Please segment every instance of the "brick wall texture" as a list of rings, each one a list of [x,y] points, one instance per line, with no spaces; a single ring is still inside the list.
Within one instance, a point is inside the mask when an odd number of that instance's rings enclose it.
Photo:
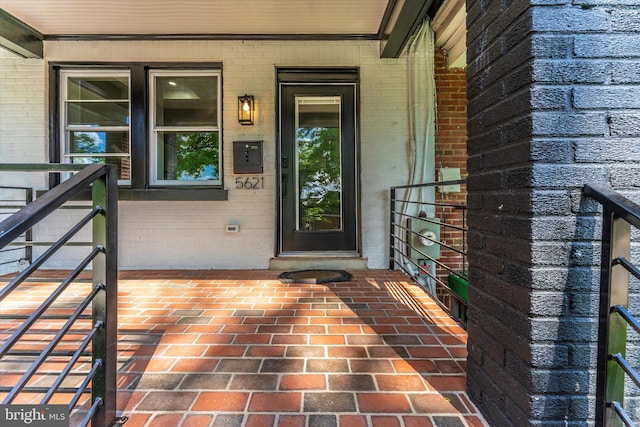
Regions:
[[[583,196],[581,187],[587,183],[610,185],[632,199],[640,200],[640,101],[640,3],[612,0],[487,2],[480,0],[467,1],[468,90],[468,180],[470,288],[468,390],[492,425],[509,426],[536,426],[587,425],[594,419],[597,295],[599,276],[600,245],[592,242],[601,236],[597,205]]]
[[[45,161],[47,149],[42,143],[45,133],[45,81],[43,77],[42,60],[20,58],[3,49],[0,49],[0,135],[2,142],[0,146],[0,162],[35,162],[40,163]],[[25,182],[23,177],[19,177],[15,174],[3,174],[0,178],[0,185],[18,185]]]
[[[458,68],[447,68],[445,53],[441,50],[437,50],[435,57],[435,78],[437,101],[436,132],[435,139],[435,161],[436,169],[445,168],[456,168],[460,169],[461,178],[465,178],[467,174],[466,162],[467,158],[467,127],[466,70]],[[438,206],[436,210],[436,217],[440,219],[441,223],[461,227],[465,225],[464,218],[465,214],[464,210],[450,207]],[[466,271],[465,258],[458,252],[442,246],[439,261],[453,269],[461,272]],[[464,249],[465,244],[462,231],[444,226],[440,230],[441,241],[452,247]],[[436,191],[436,203],[466,206],[466,186],[462,185],[459,192],[444,193]],[[443,291],[438,296],[448,308],[453,308],[454,302],[449,292]],[[436,275],[441,282],[447,283],[448,270],[436,265]]]

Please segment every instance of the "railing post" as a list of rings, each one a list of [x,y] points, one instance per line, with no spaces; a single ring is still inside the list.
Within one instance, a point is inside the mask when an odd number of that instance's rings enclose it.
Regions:
[[[622,218],[616,218],[611,210],[605,207],[603,214],[603,236],[601,272],[599,320],[597,387],[596,426],[603,426],[616,425],[618,418],[614,411],[609,408],[609,402],[618,402],[623,405],[625,373],[615,361],[610,359],[609,355],[620,353],[623,357],[626,353],[627,324],[619,315],[612,315],[611,308],[618,305],[628,308],[628,296],[629,272],[615,261],[620,258],[630,259],[631,225]]]
[[[104,254],[95,259],[93,265],[93,280],[94,286],[100,283],[105,286],[98,294],[93,303],[93,323],[102,322],[103,326],[97,333],[92,345],[92,362],[102,359],[102,365],[92,382],[92,403],[99,399],[103,402],[99,407],[92,420],[92,427],[105,427],[112,423],[116,416],[116,405],[117,345],[117,188],[116,169],[106,165],[106,174],[93,183],[93,205],[102,207],[103,215],[96,216],[93,221],[93,242],[104,249]]]
[[[29,265],[33,262],[33,247],[31,244],[33,240],[33,232],[31,228],[25,232],[25,240],[27,245],[25,248],[25,258],[28,262]],[[25,205],[29,204],[33,199],[33,188],[27,188],[25,196]]]
[[[390,213],[389,217],[390,219],[390,242],[389,265],[389,270],[394,270],[395,268],[395,220],[394,216],[396,195],[396,189],[391,187],[390,196]]]

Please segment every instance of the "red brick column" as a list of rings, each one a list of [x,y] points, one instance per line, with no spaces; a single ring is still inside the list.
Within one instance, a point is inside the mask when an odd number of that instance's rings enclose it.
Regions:
[[[466,92],[467,86],[465,69],[447,69],[446,60],[443,50],[437,50],[435,58],[435,76],[437,101],[435,147],[435,164],[437,172],[440,168],[460,168],[462,179],[467,176],[466,162],[467,158],[467,101]],[[436,217],[440,218],[441,222],[458,226],[463,226],[463,210],[439,207],[436,210]],[[436,191],[436,203],[442,203],[466,205],[466,186],[462,186],[460,192],[444,194]],[[442,247],[440,262],[460,271],[463,270],[463,257],[454,251]],[[447,244],[456,247],[463,247],[462,232],[442,226],[441,231],[441,240]],[[438,279],[446,283],[449,272],[443,268],[436,267]],[[446,292],[438,297],[451,308],[452,302]]]

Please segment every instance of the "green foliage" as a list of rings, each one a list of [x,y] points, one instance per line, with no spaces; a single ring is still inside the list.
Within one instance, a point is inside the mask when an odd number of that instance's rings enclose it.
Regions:
[[[100,153],[104,152],[104,145],[100,139],[96,137],[96,133],[80,132],[72,132],[73,143],[72,152],[75,153]]]
[[[167,163],[173,163],[176,176],[167,177],[167,179],[195,180],[200,179],[216,179],[220,176],[218,172],[219,156],[219,138],[217,132],[195,132],[189,133],[166,134],[165,138],[170,135],[175,138],[175,155],[166,158]],[[105,143],[93,133],[85,132],[78,132],[73,135],[73,152],[90,154],[97,153],[103,153]],[[74,159],[74,162],[89,163],[105,163],[105,161],[119,165],[119,159],[114,159],[90,156]]]
[[[218,159],[219,154],[218,133],[187,133],[183,134],[178,134],[177,149],[177,169],[179,177],[189,176],[192,179],[214,179],[218,177]]]
[[[300,186],[300,197],[301,229],[334,229],[339,228],[341,175],[340,128],[299,128],[297,133],[298,149],[298,162]]]

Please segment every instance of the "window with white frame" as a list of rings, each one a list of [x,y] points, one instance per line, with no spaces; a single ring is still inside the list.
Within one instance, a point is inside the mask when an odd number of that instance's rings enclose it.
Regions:
[[[86,164],[95,163],[104,163],[116,165],[119,171],[119,183],[127,185],[130,181],[130,88],[128,71],[104,71],[72,70],[61,72],[61,122],[62,140],[61,162]]]
[[[149,74],[150,90],[150,185],[208,185],[220,183],[220,120],[221,108],[219,71],[185,70],[151,70]]]
[[[51,109],[50,119],[55,125],[50,133],[51,161],[82,164],[105,163],[117,166],[119,172],[120,198],[137,200],[227,200],[227,191],[223,189],[222,164],[222,63],[149,64],[135,63],[94,64],[50,64],[50,96],[57,106]],[[61,178],[53,175],[50,185],[56,185]]]

